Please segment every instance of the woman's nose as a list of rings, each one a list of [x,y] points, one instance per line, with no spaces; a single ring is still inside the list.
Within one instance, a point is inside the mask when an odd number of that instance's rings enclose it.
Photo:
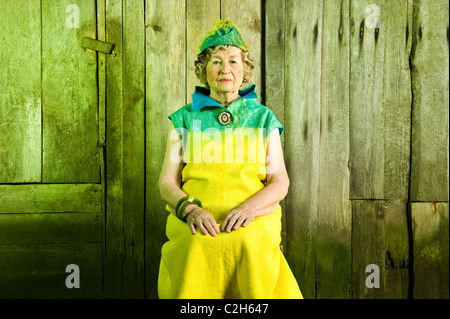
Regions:
[[[221,71],[222,73],[226,73],[229,72],[230,68],[231,67],[227,64],[229,63],[222,63],[221,67]]]

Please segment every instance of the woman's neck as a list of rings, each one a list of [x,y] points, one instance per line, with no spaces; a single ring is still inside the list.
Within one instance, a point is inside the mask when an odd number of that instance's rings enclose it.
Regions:
[[[225,107],[228,107],[231,103],[239,98],[240,98],[240,96],[238,92],[216,92],[212,90],[209,96]]]

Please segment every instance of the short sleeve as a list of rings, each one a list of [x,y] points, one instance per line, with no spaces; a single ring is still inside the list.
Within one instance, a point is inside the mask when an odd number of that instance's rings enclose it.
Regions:
[[[269,109],[268,110],[267,125],[266,127],[268,134],[274,129],[278,128],[280,136],[281,136],[284,130],[284,126],[280,123],[273,112]]]
[[[182,108],[167,116],[172,121],[174,128],[185,128],[185,123],[183,113],[184,113]]]

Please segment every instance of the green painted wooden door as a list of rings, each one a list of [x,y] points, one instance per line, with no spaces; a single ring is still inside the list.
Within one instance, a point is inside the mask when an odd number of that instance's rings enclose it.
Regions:
[[[101,297],[103,293],[103,271],[104,229],[102,167],[103,167],[102,107],[99,102],[99,87],[103,86],[98,80],[98,55],[103,53],[84,49],[81,44],[84,37],[97,38],[97,17],[101,14],[96,7],[96,1],[86,0],[1,0],[0,5],[0,121],[0,298],[42,298]],[[66,272],[66,267],[73,263],[79,267],[79,288],[68,288],[65,282],[76,283],[75,272]]]

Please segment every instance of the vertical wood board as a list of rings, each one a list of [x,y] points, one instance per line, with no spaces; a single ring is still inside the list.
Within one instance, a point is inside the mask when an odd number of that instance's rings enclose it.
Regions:
[[[145,209],[144,205],[145,199],[145,65],[145,47],[144,2],[137,0],[125,0],[124,4],[123,55],[123,117],[123,195],[124,199],[123,210],[124,217],[123,221],[125,253],[124,262],[124,290],[123,294],[125,298],[144,298],[144,245]]]
[[[98,162],[98,124],[97,59],[95,51],[82,49],[81,42],[83,37],[96,38],[96,9],[93,1],[85,0],[68,0],[62,1],[50,0],[42,2],[42,86],[43,116],[43,181],[47,183],[88,182],[100,182],[100,168]],[[79,7],[79,27],[75,23],[78,9],[70,9],[70,5]]]
[[[349,32],[349,1],[335,0],[322,5],[322,25],[318,25],[318,33],[322,35],[321,44],[321,71],[319,129],[319,149],[317,161],[319,161],[317,223],[316,292],[317,298],[351,298],[351,292],[351,204],[349,200],[349,171],[347,166],[349,155]]]
[[[1,67],[0,80],[0,183],[16,183],[41,182],[41,18],[40,3],[36,1],[32,2],[21,0],[7,0],[0,3],[0,63]]]
[[[409,283],[409,243],[407,225],[406,203],[399,201],[371,200],[353,200],[352,205],[353,214],[352,229],[352,270],[353,298],[362,299],[408,299]],[[379,281],[371,277],[374,273],[372,269],[365,271],[369,265],[377,265],[379,272]],[[379,288],[368,287],[366,283],[368,276],[371,283],[379,282]]]
[[[413,297],[417,299],[449,299],[449,207],[448,202],[426,202],[422,203],[414,202],[409,205],[411,205],[411,213],[413,225],[413,249],[414,281]]]
[[[315,1],[308,1],[300,2],[287,1],[286,5],[285,62],[285,112],[284,116],[286,132],[284,139],[285,159],[288,173],[290,177],[290,190],[285,200],[286,210],[286,236],[287,246],[286,257],[293,272],[296,277],[305,298],[314,298],[316,294],[315,288],[316,282],[316,257],[315,241],[317,234],[318,180],[319,176],[318,158],[320,130],[319,126],[320,108],[321,43],[322,7]]]
[[[157,183],[164,157],[169,124],[167,116],[186,104],[186,54],[185,50],[186,44],[186,11],[185,2],[173,0],[160,2],[147,1],[145,11],[146,41],[146,165],[147,172],[146,177],[146,213],[145,236],[146,240],[145,253],[145,261],[146,265],[145,272],[146,297],[157,298],[157,282],[162,246],[166,240],[165,231],[166,221],[168,214],[165,210],[165,204],[161,199]]]
[[[449,2],[444,0],[432,1],[415,0],[413,8],[414,21],[412,32],[413,49],[411,55],[411,72],[413,101],[412,122],[411,197],[411,201],[449,201],[449,195],[449,68]]]
[[[106,115],[106,170],[106,206],[105,271],[105,287],[108,298],[123,298],[123,261],[125,253],[124,222],[123,209],[124,201],[123,196],[124,192],[123,151],[123,83],[123,20],[122,1],[107,1],[105,6],[106,16],[106,42],[114,43],[116,55],[107,55],[106,60]]]
[[[351,1],[350,16],[350,160],[350,199],[407,199],[408,191],[411,102],[411,89],[409,67],[409,53],[410,43],[407,30],[410,16],[407,2],[379,1],[370,3],[366,1]]]

